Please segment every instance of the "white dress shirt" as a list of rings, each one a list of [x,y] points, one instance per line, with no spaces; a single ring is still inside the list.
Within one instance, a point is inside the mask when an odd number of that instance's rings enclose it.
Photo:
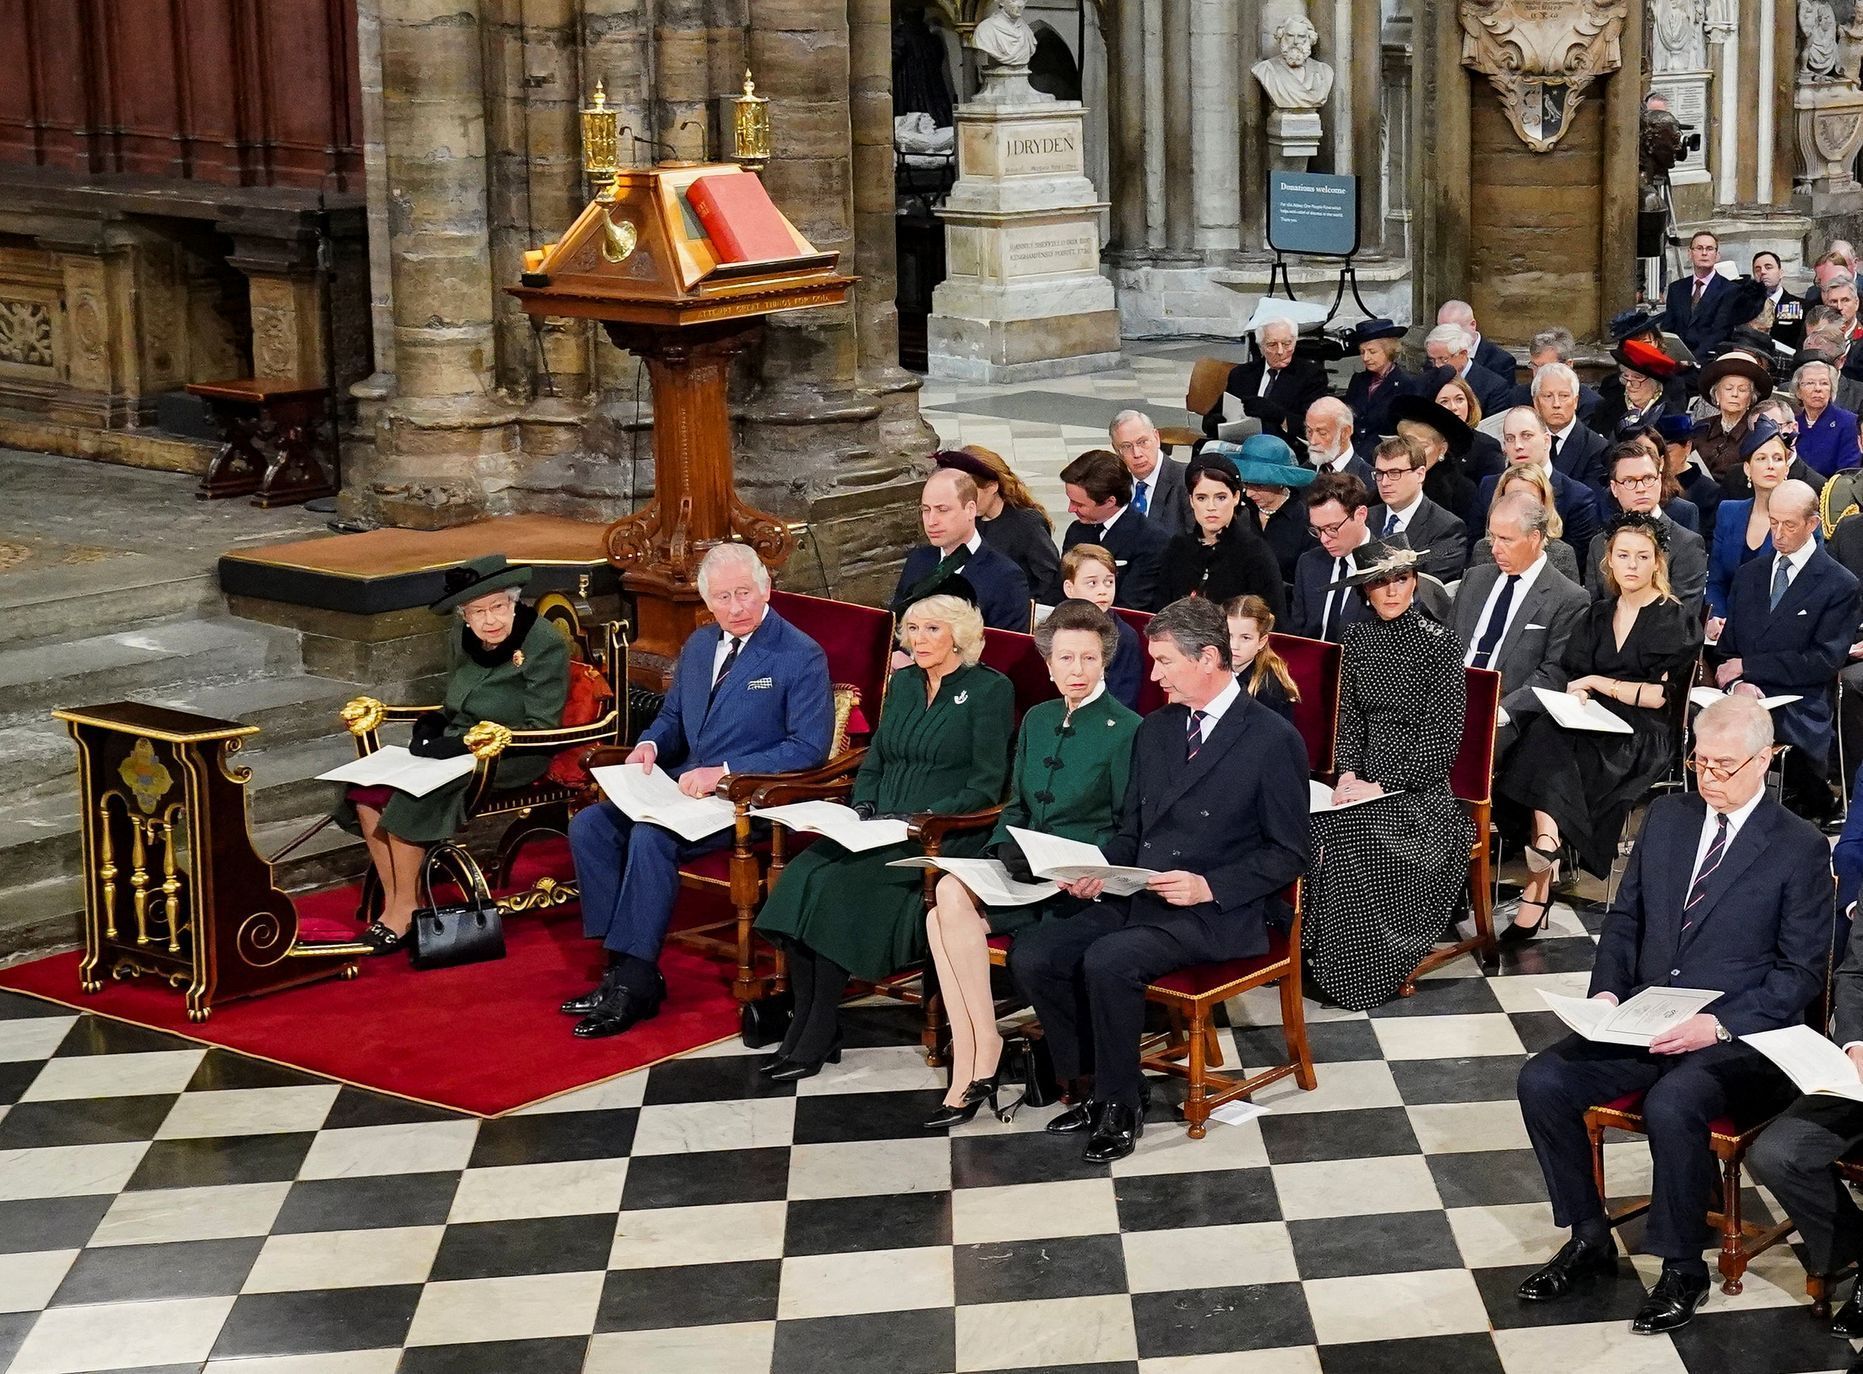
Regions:
[[[1543,552],[1524,572],[1519,574],[1500,635],[1496,640],[1490,667],[1501,646],[1505,642],[1513,620],[1519,615],[1528,594],[1547,563],[1547,555]],[[1469,646],[1465,652],[1465,665],[1471,665],[1477,648],[1484,638],[1497,601],[1506,584],[1507,574],[1503,573],[1496,581],[1485,602]]]
[[[1207,704],[1200,709],[1202,716],[1201,738],[1206,742],[1224,714],[1234,705],[1241,695],[1240,681],[1234,674],[1230,674],[1227,685]]]
[[[1691,873],[1689,886],[1691,890],[1716,833],[1719,813],[1711,807],[1706,811]],[[1727,813],[1728,833],[1723,852],[1723,862],[1727,850],[1731,848],[1742,828],[1765,795],[1763,787],[1744,804],[1734,811]]]
[[[1787,584],[1788,590],[1816,550],[1816,541],[1808,537],[1798,550],[1790,554],[1775,554],[1773,567],[1769,574],[1768,585],[1777,574],[1778,558],[1784,558],[1787,564]]]
[[[1405,533],[1411,521],[1423,501],[1423,494],[1421,490],[1406,508],[1399,509],[1386,505],[1386,517],[1395,516],[1397,521],[1394,533]],[[1384,532],[1381,528],[1378,537],[1386,537]]]

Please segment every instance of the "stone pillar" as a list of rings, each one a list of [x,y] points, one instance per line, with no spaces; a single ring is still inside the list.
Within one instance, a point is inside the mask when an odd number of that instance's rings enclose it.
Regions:
[[[395,389],[377,431],[378,464],[365,490],[345,493],[348,501],[389,524],[434,529],[478,518],[488,507],[481,465],[500,466],[514,441],[511,409],[494,397],[495,347],[487,201],[486,120],[480,5],[474,0],[381,0],[381,37],[384,120],[393,294]]]
[[[1380,6],[1350,6],[1352,60],[1349,71],[1336,72],[1335,99],[1341,99],[1341,83],[1349,83],[1348,117],[1352,132],[1352,164],[1337,169],[1359,177],[1360,243],[1361,253],[1378,254],[1385,248],[1385,168],[1384,131],[1387,112],[1394,137],[1402,138],[1396,126],[1402,116],[1398,110],[1387,111],[1383,107],[1384,57],[1382,43],[1382,16]]]
[[[1110,112],[1111,247],[1116,255],[1142,254],[1146,246],[1145,112],[1148,101],[1143,75],[1144,33],[1143,13],[1139,0],[1119,0],[1113,11],[1113,22],[1107,33]]]
[[[618,154],[624,165],[645,165],[653,160],[645,149],[637,160],[630,135],[651,135],[648,101],[652,78],[651,0],[579,0],[581,15],[581,50],[579,104],[589,100],[599,79],[604,85],[608,107],[617,111],[622,133]],[[615,421],[631,420],[637,411],[650,418],[650,391],[642,364],[609,341],[602,331],[592,334],[593,385],[598,394],[615,402]],[[586,201],[588,188],[578,176],[578,195]],[[643,477],[650,488],[651,464],[642,464]],[[576,146],[580,152],[579,128]]]
[[[655,0],[653,33],[656,87],[652,135],[670,147],[673,157],[698,161],[707,158],[706,135],[709,125],[708,94],[710,87],[704,0]]]
[[[1409,202],[1412,208],[1411,256],[1413,288],[1412,321],[1432,320],[1442,300],[1467,297],[1469,277],[1471,188],[1469,139],[1461,134],[1470,126],[1471,78],[1461,65],[1462,37],[1456,5],[1447,3],[1418,4],[1413,11],[1413,86],[1411,102]]]
[[[1164,156],[1165,246],[1170,260],[1191,261],[1196,229],[1196,170],[1193,159],[1191,3],[1167,4],[1162,15],[1164,79],[1161,91],[1164,107]]]
[[[1237,87],[1232,62],[1237,17],[1234,5],[1199,3],[1191,11],[1189,86],[1192,104],[1192,160],[1196,207],[1196,232],[1193,246],[1204,254],[1235,250],[1240,247],[1241,185]]]
[[[892,127],[890,0],[849,0],[850,30],[849,106],[851,119],[853,216],[859,281],[853,289],[859,376],[862,384],[892,391],[918,382],[898,366],[897,265]]]

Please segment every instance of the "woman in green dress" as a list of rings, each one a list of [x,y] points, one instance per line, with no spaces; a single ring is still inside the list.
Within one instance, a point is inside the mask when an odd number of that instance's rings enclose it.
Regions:
[[[1014,717],[1014,695],[1009,679],[979,664],[984,624],[975,604],[956,595],[938,594],[915,601],[905,612],[900,640],[913,662],[892,675],[878,728],[855,780],[851,803],[864,817],[902,817],[921,812],[959,814],[993,806],[1002,800]],[[785,866],[757,921],[757,928],[786,947],[795,1008],[789,1032],[763,1070],[773,1081],[788,1082],[812,1076],[839,1054],[838,1007],[851,976],[873,981],[925,957],[921,869],[887,867],[892,860],[916,855],[916,846],[903,843],[855,854],[821,838]],[[954,852],[974,854],[982,848],[981,837],[952,845]]]
[[[463,623],[449,641],[449,668],[443,710],[418,720],[408,749],[419,757],[446,758],[468,753],[463,737],[477,723],[492,722],[514,729],[552,729],[560,725],[569,682],[569,648],[563,635],[518,598],[532,569],[509,566],[503,555],[488,555],[447,572],[443,597],[429,608],[439,615],[456,611]],[[453,835],[465,819],[465,799],[472,780],[470,774],[418,797],[387,786],[350,787],[338,812],[339,823],[362,834],[384,892],[384,912],[361,936],[378,956],[403,946],[418,902],[419,873],[427,848]],[[493,779],[499,788],[521,787],[535,780],[548,768],[548,755],[501,759]]]
[[[1088,601],[1064,600],[1035,631],[1034,638],[1061,698],[1034,705],[1024,716],[1017,741],[1011,795],[989,842],[989,851],[1020,881],[1034,881],[1010,826],[1099,845],[1113,836],[1128,780],[1133,737],[1141,718],[1105,691],[1104,670],[1120,642],[1115,622]],[[986,938],[1019,930],[1041,920],[1071,916],[1089,903],[1061,892],[1036,904],[984,909],[960,879],[947,873],[938,880],[935,905],[926,920],[927,936],[952,1030],[951,1084],[941,1108],[924,1123],[926,1129],[940,1129],[968,1121],[1000,1088],[1003,1040],[997,1027]]]

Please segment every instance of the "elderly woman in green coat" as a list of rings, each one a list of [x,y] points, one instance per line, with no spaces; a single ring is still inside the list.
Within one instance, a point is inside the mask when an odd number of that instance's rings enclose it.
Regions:
[[[905,610],[900,640],[913,662],[892,674],[878,728],[855,780],[851,802],[863,815],[903,817],[920,811],[959,815],[1002,801],[1014,718],[1014,693],[1008,678],[979,664],[984,622],[974,603],[956,594],[924,596]],[[788,1034],[762,1071],[774,1081],[789,1082],[812,1076],[839,1054],[838,1007],[851,976],[870,980],[887,976],[926,956],[921,870],[887,867],[892,860],[916,855],[916,847],[906,842],[856,854],[821,838],[785,866],[757,921],[758,929],[786,946],[795,1010]],[[980,836],[951,849],[972,855],[982,848]]]
[[[442,597],[429,608],[439,615],[457,611],[462,624],[449,641],[449,667],[443,709],[418,720],[408,750],[419,757],[446,758],[466,754],[465,733],[481,722],[493,722],[514,729],[545,729],[560,726],[569,683],[569,656],[566,638],[518,597],[532,569],[510,566],[502,555],[488,555],[447,572]],[[420,870],[427,847],[453,836],[465,819],[465,798],[472,779],[468,775],[418,797],[388,786],[349,788],[338,821],[362,834],[385,894],[384,911],[361,938],[379,956],[404,945],[417,903]],[[548,768],[548,756],[502,758],[493,779],[499,788],[521,787],[533,781]]]
[[[1141,718],[1106,691],[1104,670],[1120,643],[1116,624],[1090,601],[1066,599],[1038,626],[1033,637],[1061,697],[1035,705],[1025,714],[1017,738],[1011,794],[989,842],[989,851],[1020,881],[1034,880],[1010,826],[1101,846],[1115,833],[1129,778],[1133,738]],[[1042,920],[1068,917],[1089,904],[1062,891],[1036,904],[985,909],[957,876],[941,876],[925,927],[950,1023],[952,1042],[950,1087],[940,1109],[924,1122],[926,1129],[942,1129],[968,1121],[1000,1088],[1003,1049],[990,982],[988,936],[1012,933]]]

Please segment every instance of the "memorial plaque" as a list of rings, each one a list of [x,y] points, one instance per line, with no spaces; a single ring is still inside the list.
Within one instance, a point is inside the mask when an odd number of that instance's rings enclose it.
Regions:
[[[984,126],[961,126],[960,167],[966,175],[1006,178],[1067,176],[1082,175],[1085,164],[1080,120],[1030,119],[1007,119]]]
[[[1097,270],[1099,252],[1098,229],[1092,221],[1069,224],[1044,224],[1017,226],[1004,233],[1003,265],[1006,276],[1012,278],[1037,275],[1068,274]]]

